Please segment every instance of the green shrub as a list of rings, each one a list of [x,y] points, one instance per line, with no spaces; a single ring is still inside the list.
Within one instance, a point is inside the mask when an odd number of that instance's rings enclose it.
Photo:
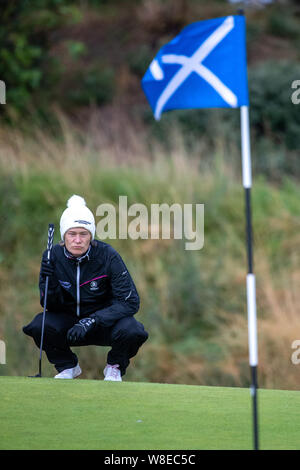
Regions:
[[[64,98],[67,103],[71,106],[84,106],[92,104],[102,105],[111,101],[113,97],[115,88],[115,74],[113,68],[107,65],[101,64],[93,64],[86,69],[82,69],[73,74],[68,85],[68,89]]]
[[[30,105],[40,109],[43,103],[49,103],[53,91],[59,78],[59,70],[56,60],[49,55],[49,33],[63,24],[78,21],[79,15],[77,7],[71,4],[70,0],[34,0],[30,2],[26,0],[16,1],[3,0],[1,4],[2,22],[0,33],[0,76],[6,85],[6,105],[2,110],[8,120],[19,117],[23,117],[23,113]]]
[[[250,95],[250,115],[251,129],[255,159],[255,169],[279,180],[285,174],[296,177],[300,176],[300,162],[297,156],[299,145],[299,133],[300,119],[299,106],[292,103],[291,97],[293,91],[291,87],[293,81],[300,76],[300,65],[292,62],[274,63],[270,61],[249,69]]]
[[[280,37],[294,39],[300,37],[300,32],[299,27],[300,25],[295,16],[295,12],[292,6],[286,6],[274,9],[270,15],[268,19],[268,23],[267,28],[269,33]]]
[[[153,51],[148,44],[143,44],[135,48],[135,50],[127,55],[127,59],[129,66],[133,73],[137,75],[142,78],[146,71],[153,58]]]

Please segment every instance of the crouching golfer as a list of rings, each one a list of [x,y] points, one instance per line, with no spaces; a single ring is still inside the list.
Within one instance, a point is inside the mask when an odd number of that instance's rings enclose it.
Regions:
[[[133,281],[120,255],[108,244],[94,239],[95,231],[95,219],[82,197],[74,195],[68,200],[67,207],[60,219],[61,242],[52,247],[50,261],[47,260],[47,251],[45,251],[42,258],[39,282],[41,305],[44,306],[45,278],[49,276],[48,294],[46,308],[43,349],[50,363],[54,364],[58,372],[55,378],[72,379],[80,375],[81,371],[77,357],[69,347],[89,345],[112,346],[107,356],[107,364],[104,370],[104,380],[121,381],[131,358],[136,355],[140,347],[147,339],[148,335],[142,324],[134,318],[139,308],[139,297]],[[23,329],[24,333],[32,337],[36,345],[40,347],[42,323],[42,313],[40,313]]]

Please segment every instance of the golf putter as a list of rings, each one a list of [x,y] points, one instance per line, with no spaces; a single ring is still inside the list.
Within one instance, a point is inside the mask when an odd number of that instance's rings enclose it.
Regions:
[[[47,300],[48,290],[49,276],[46,277],[45,288],[44,304],[42,322],[41,336],[40,347],[39,366],[39,370],[38,374],[28,377],[34,378],[38,377],[42,377],[42,351],[43,347],[44,331],[45,318],[46,312]],[[50,255],[53,244],[54,230],[54,226],[53,224],[49,224],[48,230],[47,253],[47,259],[50,260]]]

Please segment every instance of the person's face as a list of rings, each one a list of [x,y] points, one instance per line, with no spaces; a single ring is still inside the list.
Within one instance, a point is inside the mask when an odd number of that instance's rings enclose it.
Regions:
[[[68,230],[65,234],[64,240],[67,250],[74,256],[79,257],[85,253],[88,249],[91,239],[91,235],[89,231],[83,228],[72,228]]]

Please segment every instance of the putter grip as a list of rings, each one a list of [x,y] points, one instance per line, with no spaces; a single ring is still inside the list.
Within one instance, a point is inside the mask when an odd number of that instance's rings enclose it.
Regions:
[[[53,244],[54,232],[54,224],[49,224],[48,231],[48,240],[47,245],[48,255],[47,253],[48,261],[50,258],[50,252],[52,248]]]

